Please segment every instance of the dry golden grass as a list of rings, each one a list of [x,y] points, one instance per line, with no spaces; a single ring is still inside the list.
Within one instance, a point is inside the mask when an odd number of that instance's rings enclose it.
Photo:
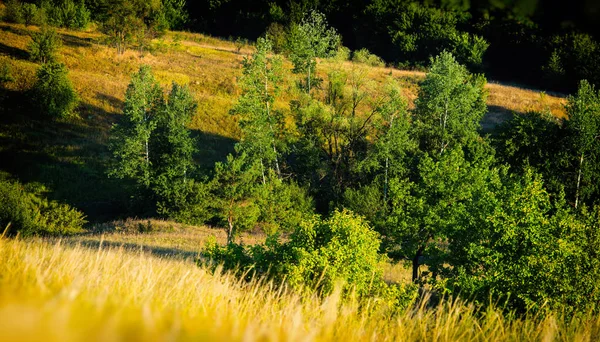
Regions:
[[[75,245],[39,240],[24,241],[0,239],[0,340],[5,341],[118,341],[233,340],[256,341],[326,341],[333,340],[424,341],[594,341],[600,336],[600,319],[589,317],[570,322],[554,317],[524,320],[508,319],[498,311],[492,309],[478,315],[473,306],[454,301],[443,301],[440,305],[427,308],[424,303],[394,317],[385,309],[374,310],[372,305],[360,307],[354,300],[342,300],[338,292],[325,299],[302,297],[261,280],[243,282],[227,274],[213,274],[197,266],[189,259],[157,257],[142,251],[131,251],[116,247]]]
[[[223,229],[200,226],[187,225],[169,221],[153,219],[147,220],[127,219],[94,225],[91,229],[91,233],[67,238],[65,242],[71,244],[82,244],[95,247],[100,245],[118,247],[122,247],[128,250],[139,251],[144,251],[157,256],[179,257],[183,258],[196,257],[203,251],[207,242],[211,239],[224,246],[226,242],[226,234]],[[236,242],[248,245],[253,245],[265,242],[267,236],[259,232],[241,233]]]
[[[121,112],[124,93],[131,76],[143,64],[151,65],[157,78],[166,90],[173,81],[189,85],[199,103],[199,108],[192,124],[193,129],[230,138],[239,138],[239,132],[234,118],[228,113],[239,93],[236,82],[241,70],[240,64],[244,56],[252,53],[252,46],[246,45],[238,54],[234,43],[196,33],[170,32],[166,37],[152,42],[153,53],[130,50],[118,57],[114,48],[101,44],[103,36],[95,32],[80,32],[59,29],[64,44],[60,52],[62,61],[66,64],[83,103],[84,120],[108,120],[104,116]],[[491,123],[502,121],[512,112],[549,109],[555,116],[564,117],[564,98],[556,94],[551,95],[521,88],[492,83],[488,84]],[[38,28],[2,23],[0,27],[0,42],[8,48],[4,51],[13,51],[13,63],[18,73],[24,73],[10,86],[26,89],[33,78],[36,64],[24,61],[29,40],[28,34]],[[425,73],[381,67],[360,67],[365,69],[368,80],[381,84],[389,77],[399,80],[404,88],[404,94],[412,105],[417,94],[419,81],[424,77]],[[348,71],[357,68],[356,64],[348,62],[321,61],[319,74],[322,78],[335,67]],[[286,109],[291,98],[290,94],[285,94],[276,105],[281,109]],[[294,78],[288,75],[284,89],[293,88]],[[292,69],[287,62],[286,69]]]

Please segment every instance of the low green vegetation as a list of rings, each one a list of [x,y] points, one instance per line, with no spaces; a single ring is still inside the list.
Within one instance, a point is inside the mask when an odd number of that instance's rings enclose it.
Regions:
[[[3,231],[2,236],[11,236],[18,235],[22,236],[41,235],[72,235],[83,231],[83,226],[86,222],[85,217],[81,212],[67,205],[47,200],[43,194],[45,191],[44,187],[38,184],[30,184],[24,185],[16,181],[7,178],[3,175],[0,181],[0,208],[2,208],[0,215],[0,225]]]

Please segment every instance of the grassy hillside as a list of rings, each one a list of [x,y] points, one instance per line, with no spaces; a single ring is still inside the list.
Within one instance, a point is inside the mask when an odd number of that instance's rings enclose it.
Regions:
[[[201,165],[208,168],[232,150],[239,133],[234,117],[228,114],[239,93],[235,79],[240,75],[242,58],[253,50],[251,46],[242,47],[239,52],[233,43],[198,34],[170,32],[163,38],[153,41],[149,52],[129,50],[119,57],[114,49],[103,44],[104,36],[94,31],[86,32],[58,30],[63,42],[59,58],[70,69],[70,76],[81,99],[79,119],[62,122],[51,122],[40,120],[28,112],[26,91],[31,88],[38,65],[28,60],[27,46],[31,40],[29,34],[38,28],[0,23],[0,58],[10,66],[14,80],[6,85],[0,130],[0,169],[8,172],[26,182],[35,181],[46,185],[51,198],[67,202],[84,211],[92,221],[105,221],[123,213],[127,199],[120,190],[124,184],[107,178],[105,172],[109,156],[107,146],[110,127],[118,121],[122,109],[125,91],[131,76],[142,64],[150,65],[165,90],[173,82],[189,85],[200,106],[191,125],[199,142],[199,152],[196,157]],[[555,116],[564,117],[564,97],[490,82],[488,102],[489,112],[481,126],[488,131],[514,113],[549,109]],[[390,75],[401,82],[405,96],[412,102],[416,97],[419,81],[424,77],[423,73],[384,68],[367,67],[349,62],[320,61],[319,70],[322,77],[335,68],[347,70],[360,68],[362,73],[373,82],[382,84]],[[275,105],[286,112],[296,79],[288,72],[285,81],[286,94]]]
[[[248,283],[226,274],[214,274],[196,266],[192,260],[179,257],[153,256],[143,251],[131,251],[117,247],[79,245],[61,241],[25,241],[0,239],[0,311],[0,341],[40,340],[51,341],[100,340],[242,340],[247,341],[264,340],[315,341],[344,340],[422,341],[492,340],[497,341],[595,341],[600,333],[600,319],[585,316],[570,322],[554,317],[509,320],[493,309],[478,316],[472,306],[457,302],[442,301],[438,306],[426,308],[424,303],[401,315],[390,318],[388,310],[359,309],[352,300],[341,301],[337,292],[324,299],[302,298],[272,284],[256,280]]]

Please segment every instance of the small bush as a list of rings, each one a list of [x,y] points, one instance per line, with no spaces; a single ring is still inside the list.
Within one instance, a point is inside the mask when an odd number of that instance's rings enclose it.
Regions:
[[[273,23],[269,25],[265,34],[267,39],[272,43],[272,48],[274,53],[280,54],[284,52],[286,48],[287,40],[287,35],[285,29],[281,24],[277,23]]]
[[[234,43],[236,50],[238,54],[240,53],[242,48],[248,44],[248,40],[247,39],[238,37],[238,38],[235,39]]]
[[[53,26],[70,28],[71,29],[85,29],[88,25],[90,23],[91,13],[87,8],[82,0],[76,2],[72,0],[64,0],[62,1],[43,1],[40,6],[43,9],[47,16],[48,23]]]
[[[370,66],[379,67],[383,67],[385,66],[385,62],[379,57],[369,52],[369,50],[365,49],[361,49],[353,52],[352,61],[359,63],[362,63]]]
[[[0,86],[3,86],[5,83],[13,81],[11,66],[8,60],[8,58],[0,58]]]
[[[333,60],[342,62],[350,60],[351,53],[350,49],[344,46],[340,46],[337,51],[334,57],[333,56]]]
[[[23,5],[20,1],[16,0],[8,0],[5,4],[4,20],[8,22],[16,23],[21,24],[25,23],[25,20],[23,10]]]
[[[73,115],[75,109],[78,103],[78,97],[67,75],[69,73],[63,64],[55,63],[48,63],[42,65],[37,73],[37,80],[32,90],[35,103],[40,114],[54,118],[65,118]]]
[[[27,26],[31,25],[35,23],[35,20],[38,15],[38,7],[34,4],[26,3],[22,5],[23,20],[25,25]]]
[[[304,222],[294,234],[291,239],[292,252],[297,256],[297,261],[288,267],[288,280],[293,287],[298,288],[308,287],[328,295],[333,291],[336,282],[341,281],[345,283],[347,288],[354,288],[359,295],[365,295],[371,293],[373,284],[383,276],[383,267],[384,257],[378,253],[380,241],[377,235],[362,218],[348,211],[335,211],[329,220],[323,221],[316,219]]]
[[[32,34],[32,40],[28,47],[30,58],[33,61],[41,63],[46,63],[55,61],[56,59],[57,52],[61,45],[61,41],[60,38],[55,30],[47,28],[44,28],[38,32]]]
[[[70,206],[53,201],[49,201],[39,195],[45,189],[42,187],[24,186],[18,182],[11,181],[6,179],[0,179],[0,227],[3,232],[8,226],[7,235],[14,235],[19,234],[24,236],[39,235],[68,235],[77,233],[83,231],[83,226],[86,222],[83,214]]]

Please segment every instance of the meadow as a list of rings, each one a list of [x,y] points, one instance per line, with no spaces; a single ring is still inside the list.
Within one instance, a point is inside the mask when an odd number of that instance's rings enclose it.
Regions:
[[[244,341],[331,341],[335,340],[384,341],[595,341],[600,335],[600,318],[585,315],[569,320],[554,316],[519,318],[506,317],[499,310],[491,308],[479,313],[473,305],[447,299],[434,306],[428,306],[426,297],[409,310],[399,315],[392,315],[384,310],[371,310],[350,299],[342,300],[338,290],[326,298],[302,297],[280,286],[258,279],[247,282],[221,272],[213,273],[196,265],[193,259],[174,256],[156,256],[142,250],[136,251],[117,246],[90,246],[65,240],[0,240],[0,339],[7,341],[43,340],[48,341],[106,340],[125,341],[221,340]]]

